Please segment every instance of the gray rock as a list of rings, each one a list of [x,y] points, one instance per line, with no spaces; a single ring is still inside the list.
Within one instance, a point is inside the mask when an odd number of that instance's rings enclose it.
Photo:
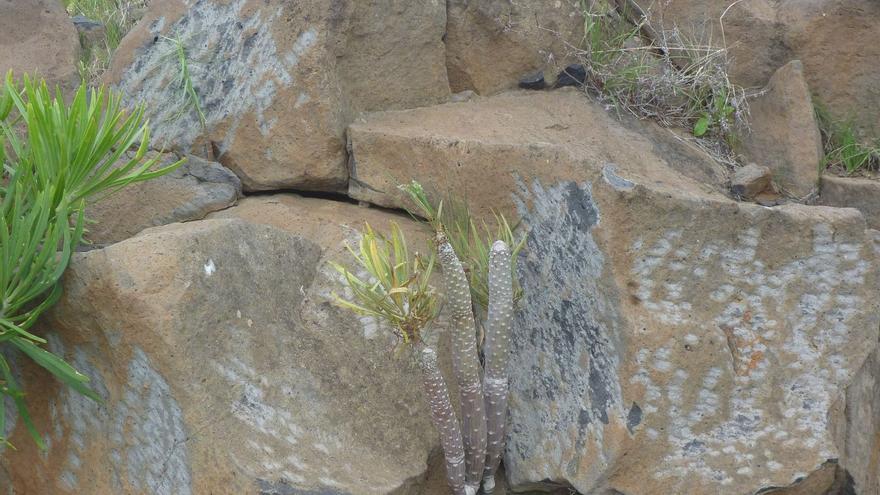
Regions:
[[[337,191],[347,183],[344,128],[359,112],[426,105],[447,101],[450,94],[442,39],[446,18],[445,4],[437,2],[397,2],[390,0],[342,3],[330,0],[311,0],[293,3],[282,0],[249,3],[214,0],[195,2],[171,0],[150,3],[149,11],[122,42],[104,79],[122,91],[129,102],[147,102],[155,148],[180,150],[219,161],[239,175],[246,190],[296,189]],[[188,56],[192,85],[198,95],[205,118],[204,127],[178,84],[171,84],[180,73],[175,44],[166,38],[181,38]]]
[[[81,45],[84,50],[102,49],[106,47],[106,35],[107,37],[106,27],[101,23],[80,15],[71,18],[72,21],[79,35]]]
[[[96,246],[120,241],[133,236],[145,228],[177,222],[183,222],[204,218],[207,214],[234,205],[241,192],[241,184],[235,174],[219,164],[190,155],[182,166],[166,175],[150,181],[134,184],[89,206],[86,211],[87,218],[95,222],[88,226],[87,239]],[[161,156],[160,166],[166,166],[177,161],[178,157],[170,152]]]

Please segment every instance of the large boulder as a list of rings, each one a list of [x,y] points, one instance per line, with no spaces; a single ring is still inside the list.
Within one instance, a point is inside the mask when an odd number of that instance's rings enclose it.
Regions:
[[[373,494],[420,494],[438,442],[423,400],[418,370],[407,353],[394,353],[395,339],[372,319],[358,317],[330,303],[331,291],[340,287],[338,277],[326,260],[346,260],[343,239],[354,239],[352,227],[366,219],[386,230],[389,214],[316,199],[263,197],[243,206],[248,214],[264,221],[285,219],[289,231],[232,218],[211,219],[153,228],[123,242],[77,255],[64,278],[65,294],[40,330],[50,330],[51,347],[92,378],[92,385],[105,400],[100,405],[59,386],[42,372],[26,366],[23,379],[28,390],[40,391],[29,398],[34,418],[51,448],[44,454],[35,449],[19,420],[11,439],[19,450],[6,452],[3,461],[15,493],[142,493],[177,495],[212,493],[263,494],[320,493]],[[322,213],[309,218],[313,206]]]
[[[329,0],[311,0],[306,2],[268,1],[207,1],[161,0],[150,3],[149,11],[122,43],[105,78],[124,92],[127,102],[146,102],[153,127],[154,144],[216,158],[239,175],[246,190],[292,188],[318,190],[338,190],[346,184],[344,128],[359,111],[411,107],[445,101],[449,94],[442,37],[447,22],[443,3],[384,0],[342,3]],[[182,49],[187,61],[189,78],[205,118],[201,123],[191,95],[185,91],[179,54]]]
[[[10,69],[18,76],[24,73],[45,78],[50,87],[58,85],[68,92],[75,88],[80,80],[77,68],[80,55],[80,44],[77,32],[60,0],[16,0],[0,2],[0,72],[4,77]]]
[[[207,161],[195,156],[187,156],[185,162],[172,172],[152,180],[129,185],[122,191],[101,198],[95,203],[88,206],[86,216],[89,220],[87,239],[95,246],[117,242],[133,236],[146,228],[178,222],[197,220],[205,217],[209,213],[234,205],[241,192],[241,183],[233,173],[218,163]],[[168,166],[180,159],[170,152],[159,155],[157,166]]]
[[[416,177],[437,190],[449,190],[466,199],[479,198],[478,204],[503,208],[509,213],[514,210],[509,193],[539,176],[556,180],[582,177],[587,163],[640,163],[642,172],[659,181],[669,181],[661,170],[672,169],[695,179],[689,185],[701,189],[721,189],[726,179],[725,169],[708,156],[678,138],[670,131],[647,121],[625,119],[621,122],[573,87],[540,93],[520,91],[459,103],[451,103],[428,108],[372,114],[352,124],[348,132],[351,153],[349,195],[357,199],[388,207],[406,206],[406,196],[395,187]]]
[[[747,0],[735,2],[728,0],[668,0],[650,3],[646,10],[654,30],[679,30],[687,39],[713,43],[717,46],[727,46],[732,59],[731,80],[746,87],[760,87],[766,84],[776,69],[794,59],[802,60],[807,82],[816,96],[837,119],[854,121],[867,135],[880,133],[880,91],[876,82],[880,76],[880,45],[864,42],[873,38],[880,29],[880,4],[871,0]]]
[[[863,217],[856,210],[794,205],[771,208],[736,202],[696,179],[713,177],[709,159],[673,160],[674,138],[652,141],[622,125],[576,93],[557,92],[535,97],[512,94],[460,104],[372,115],[350,127],[353,196],[388,206],[406,205],[393,187],[395,180],[419,179],[434,194],[450,192],[467,199],[479,214],[495,209],[520,217],[529,244],[518,265],[524,293],[512,338],[510,435],[505,459],[508,481],[518,490],[552,481],[586,493],[667,494],[752,494],[790,486],[789,494],[819,495],[833,483],[834,461],[842,455],[834,433],[843,413],[836,404],[878,341],[878,271]]]
[[[584,35],[584,23],[582,7],[578,0],[534,0],[527,2],[513,2],[506,0],[471,1],[463,0],[448,0],[447,7],[446,53],[450,85],[455,92],[471,90],[483,95],[514,87],[522,76],[532,71],[545,70],[551,77],[573,59]]]

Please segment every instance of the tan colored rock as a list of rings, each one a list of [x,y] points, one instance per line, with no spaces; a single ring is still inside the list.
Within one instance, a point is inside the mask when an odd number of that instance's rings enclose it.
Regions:
[[[831,491],[828,495],[847,494],[859,495],[877,493],[880,489],[880,420],[880,380],[877,375],[880,368],[880,347],[876,347],[847,387],[845,396],[840,398],[836,407],[846,413],[839,416],[835,438],[840,451],[839,463],[836,475],[835,491]],[[880,254],[880,231],[869,229],[868,234],[874,240],[875,253]]]
[[[845,486],[851,491],[844,491],[840,493],[869,494],[880,492],[880,378],[877,373],[880,368],[880,349],[875,349],[849,385],[843,405],[846,411],[839,442],[841,453],[840,463],[844,474]],[[879,241],[878,232],[874,231],[874,235]]]
[[[166,175],[149,181],[134,184],[89,206],[85,212],[89,221],[87,238],[94,246],[121,241],[133,236],[146,228],[177,222],[184,222],[203,218],[209,213],[234,205],[241,192],[241,183],[232,172],[219,164],[207,161],[195,156],[189,156],[183,165]],[[158,166],[167,166],[179,160],[176,155],[168,153],[163,155]]]
[[[472,90],[484,95],[515,87],[522,76],[534,70],[545,70],[548,75],[554,75],[571,61],[573,53],[582,40],[584,27],[582,11],[578,0],[535,0],[527,2],[512,2],[505,0],[472,1],[452,0],[447,3],[446,50],[450,84],[454,92]]]
[[[358,111],[413,107],[445,101],[449,94],[442,37],[445,27],[445,7],[442,3],[389,0],[349,3],[320,0],[293,3],[280,0],[266,2],[253,0],[186,2],[182,0],[152,1],[144,18],[123,41],[105,78],[123,91],[128,102],[147,102],[156,147],[169,146],[207,157],[211,155],[238,174],[246,190],[292,188],[318,190],[339,190],[346,185],[344,128]],[[175,43],[167,38],[180,38],[187,54],[193,87],[198,94],[205,117],[205,128],[177,82],[180,72]]]
[[[766,167],[760,166],[754,163],[750,163],[735,170],[731,183],[731,191],[734,196],[745,199],[753,199],[760,193],[765,191],[771,184],[771,171]]]
[[[0,72],[4,77],[10,69],[18,76],[24,73],[45,78],[51,88],[58,84],[67,92],[72,91],[81,82],[77,69],[80,53],[80,45],[78,35],[60,0],[15,0],[0,2]]]
[[[873,229],[880,229],[880,181],[871,179],[856,177],[841,177],[826,173],[821,179],[820,203],[829,206],[856,208],[865,216],[868,226]]]
[[[351,197],[388,207],[407,206],[406,196],[395,187],[415,177],[438,191],[451,190],[463,198],[479,198],[478,204],[499,208],[509,213],[516,209],[510,193],[537,178],[557,180],[586,177],[591,167],[609,164],[634,170],[659,187],[677,188],[661,170],[673,169],[702,183],[689,182],[687,186],[696,190],[720,190],[725,182],[724,171],[714,160],[677,139],[667,130],[648,122],[627,119],[622,123],[573,87],[549,92],[516,91],[492,97],[419,109],[371,114],[350,126],[348,133],[352,155],[349,165],[351,177],[349,192]]]
[[[803,65],[798,61],[792,61],[781,68],[773,75],[763,94],[750,102],[749,129],[741,132],[742,151],[748,160],[758,162],[770,168],[775,182],[786,193],[799,198],[803,198],[817,191],[821,163],[824,157],[821,138],[815,116],[809,89],[803,75]]]
[[[877,83],[880,78],[880,44],[866,41],[875,39],[880,29],[880,3],[870,0],[785,0],[780,3],[779,21],[786,26],[784,44],[793,47],[797,58],[803,61],[804,73],[812,91],[834,117],[840,120],[852,120],[866,136],[873,138],[880,136],[880,88]]]
[[[42,328],[59,332],[50,335],[51,347],[91,377],[94,388],[106,399],[103,406],[90,402],[28,367],[23,378],[29,390],[41,391],[31,400],[32,414],[51,447],[47,453],[38,453],[19,422],[11,438],[20,450],[4,452],[3,461],[15,493],[146,493],[165,495],[220,493],[253,494],[281,493],[420,494],[438,441],[423,400],[417,369],[405,354],[393,354],[394,339],[370,318],[359,318],[329,302],[330,291],[338,288],[338,277],[326,261],[344,260],[342,239],[353,239],[349,225],[368,219],[384,230],[390,215],[341,203],[292,197],[264,197],[244,202],[241,208],[263,222],[283,221],[291,232],[238,219],[212,219],[155,228],[109,247],[77,255],[64,279],[65,294]]]
[[[545,479],[568,485],[581,493],[737,495],[787,487],[789,493],[817,495],[834,480],[827,467],[841,455],[834,430],[845,412],[837,404],[880,337],[877,261],[861,215],[854,210],[792,204],[771,208],[732,201],[720,190],[694,181],[707,170],[672,157],[677,139],[645,138],[638,121],[622,125],[576,93],[555,92],[537,95],[510,94],[458,104],[370,115],[350,128],[353,167],[352,196],[399,208],[407,203],[393,189],[396,180],[418,179],[434,194],[449,191],[469,200],[478,213],[494,208],[521,218],[529,243],[518,264],[524,293],[512,338],[509,442],[504,461],[513,490],[547,486]]]

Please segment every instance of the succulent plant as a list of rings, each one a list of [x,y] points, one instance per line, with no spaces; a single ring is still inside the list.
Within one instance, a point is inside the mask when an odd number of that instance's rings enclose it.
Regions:
[[[429,281],[433,267],[433,258],[425,261],[417,255],[410,259],[403,234],[395,223],[389,239],[377,233],[367,225],[358,250],[350,249],[358,264],[368,275],[362,279],[339,264],[334,265],[344,278],[353,295],[352,301],[335,296],[340,304],[359,313],[383,318],[391,324],[403,342],[409,344],[422,372],[425,393],[446,459],[448,482],[454,494],[475,495],[482,485],[484,493],[492,493],[495,485],[494,478],[504,450],[507,413],[509,336],[515,299],[519,289],[515,282],[514,258],[524,244],[524,239],[517,241],[509,224],[503,216],[495,215],[498,226],[496,242],[489,241],[493,235],[488,228],[478,229],[466,207],[460,203],[454,208],[455,214],[444,213],[442,201],[435,209],[419,183],[413,182],[400,188],[409,194],[434,231],[436,247],[446,287],[445,295],[450,321],[450,348],[454,375],[460,395],[461,424],[451,404],[446,383],[437,365],[437,353],[422,338],[421,332],[436,318],[438,302]],[[475,314],[485,315],[484,370],[480,363]]]

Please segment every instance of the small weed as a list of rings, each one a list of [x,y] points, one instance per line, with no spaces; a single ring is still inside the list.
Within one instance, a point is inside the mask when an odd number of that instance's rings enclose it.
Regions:
[[[821,134],[824,152],[824,157],[822,161],[822,168],[837,168],[849,175],[857,172],[870,170],[875,171],[880,169],[880,140],[876,140],[872,146],[859,139],[853,123],[846,121],[836,121],[821,104],[814,102],[815,113]]]
[[[92,46],[83,51],[79,65],[80,75],[85,83],[95,83],[104,71],[108,68],[112,54],[119,45],[122,39],[135,24],[148,4],[148,0],[64,0],[64,5],[70,16],[82,16],[100,23],[104,26],[105,36],[102,43],[97,46]]]
[[[689,38],[677,29],[663,30],[649,24],[647,15],[632,2],[616,2],[616,7],[605,1],[580,0],[584,18],[584,35],[582,45],[575,52],[587,70],[587,90],[597,98],[617,110],[629,113],[639,118],[650,118],[664,125],[691,129],[700,147],[709,151],[723,162],[733,164],[729,144],[735,140],[734,129],[745,126],[748,113],[745,90],[731,82],[728,77],[730,62],[726,48],[713,46],[710,31],[700,38]],[[698,142],[709,140],[714,143]]]
[[[206,125],[206,119],[200,103],[200,99],[193,85],[190,69],[190,65],[185,46],[179,35],[174,37],[163,37],[164,40],[172,45],[172,51],[168,54],[176,57],[178,64],[178,71],[177,84],[181,91],[182,100],[178,106],[178,110],[169,120],[174,121],[178,120],[190,109],[194,110],[203,129]]]

